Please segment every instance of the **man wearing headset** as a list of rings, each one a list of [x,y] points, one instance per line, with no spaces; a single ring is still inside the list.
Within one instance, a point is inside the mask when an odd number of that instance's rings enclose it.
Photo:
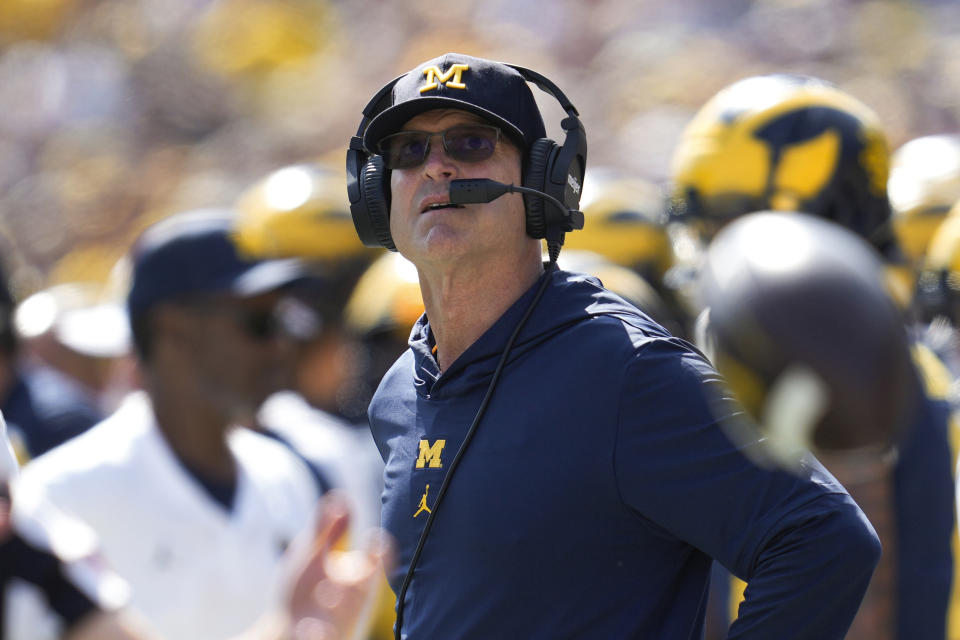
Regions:
[[[365,243],[396,248],[417,266],[426,312],[412,329],[409,349],[386,374],[369,408],[371,427],[386,465],[382,521],[398,542],[399,560],[389,579],[398,595],[397,638],[684,638],[701,637],[711,557],[748,579],[751,587],[729,636],[756,638],[842,638],[857,609],[880,552],[876,534],[843,488],[812,458],[799,477],[758,467],[737,449],[758,443],[733,444],[716,423],[736,412],[704,356],[588,277],[555,269],[562,234],[582,224],[577,207],[586,153],[585,137],[574,107],[550,81],[526,69],[457,54],[448,54],[422,64],[385,87],[370,103],[348,153],[348,184],[356,227]],[[550,141],[527,81],[555,96],[567,112],[563,145]],[[546,237],[552,261],[542,264],[540,238]],[[501,194],[522,183],[526,195]]]

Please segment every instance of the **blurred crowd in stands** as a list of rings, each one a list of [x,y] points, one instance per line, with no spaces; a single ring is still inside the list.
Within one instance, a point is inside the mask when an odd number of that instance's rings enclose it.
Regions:
[[[0,4],[0,245],[19,299],[55,283],[103,280],[143,227],[176,211],[231,202],[251,181],[280,166],[321,159],[340,171],[344,143],[356,128],[361,107],[385,77],[401,74],[419,61],[449,50],[506,60],[538,70],[574,95],[589,135],[591,166],[611,165],[659,183],[668,177],[670,155],[683,126],[712,94],[739,78],[770,72],[800,72],[830,80],[877,110],[893,147],[919,135],[956,130],[960,116],[960,8],[953,1],[729,1],[673,0],[562,2],[395,2],[306,0],[8,0]],[[541,101],[552,136],[554,105]]]

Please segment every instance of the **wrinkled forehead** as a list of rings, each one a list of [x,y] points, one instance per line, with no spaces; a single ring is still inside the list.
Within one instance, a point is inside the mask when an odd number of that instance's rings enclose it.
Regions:
[[[459,109],[447,108],[426,111],[410,119],[402,126],[401,130],[440,130],[460,124],[489,124],[495,126],[495,124],[475,114]]]

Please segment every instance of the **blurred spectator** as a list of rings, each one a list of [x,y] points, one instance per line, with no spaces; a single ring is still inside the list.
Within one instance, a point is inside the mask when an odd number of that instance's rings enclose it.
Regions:
[[[199,211],[177,215],[149,229],[132,250],[133,276],[127,304],[145,392],[130,395],[116,413],[81,437],[32,462],[23,472],[22,485],[45,496],[58,508],[87,522],[98,534],[104,559],[132,586],[134,606],[164,638],[216,640],[240,632],[280,603],[285,548],[308,526],[319,492],[305,465],[285,447],[236,425],[250,422],[258,406],[284,381],[297,324],[287,314],[283,289],[303,274],[296,261],[255,261],[240,259],[231,240],[233,218],[220,211]],[[39,627],[25,592],[10,619],[27,639]]]
[[[127,317],[121,302],[103,299],[102,286],[91,283],[69,283],[48,288],[31,296],[18,305],[14,318],[15,328],[23,344],[24,356],[32,361],[52,367],[80,385],[103,412],[108,413],[116,409],[125,394],[138,386]]]
[[[26,461],[85,431],[103,417],[94,392],[86,387],[80,380],[45,363],[24,357],[21,341],[15,326],[15,303],[7,287],[5,276],[0,272],[0,409],[7,421],[11,440],[21,460]]]

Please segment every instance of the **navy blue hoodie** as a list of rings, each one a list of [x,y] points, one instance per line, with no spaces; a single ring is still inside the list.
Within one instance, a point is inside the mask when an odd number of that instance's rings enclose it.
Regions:
[[[726,437],[715,416],[716,402],[734,412],[715,371],[693,347],[674,337],[590,277],[558,271],[544,275],[552,280],[514,347],[488,409],[449,486],[405,599],[403,636],[416,639],[499,638],[702,638],[711,557],[751,584],[730,638],[842,638],[858,607],[880,553],[877,535],[843,488],[812,459],[803,478],[758,467]],[[397,592],[442,481],[479,406],[506,341],[532,299],[539,281],[442,374],[432,352],[433,338],[425,315],[412,330],[409,349],[385,376],[369,408],[373,436],[386,463],[382,523],[398,540],[399,558],[389,581]]]

